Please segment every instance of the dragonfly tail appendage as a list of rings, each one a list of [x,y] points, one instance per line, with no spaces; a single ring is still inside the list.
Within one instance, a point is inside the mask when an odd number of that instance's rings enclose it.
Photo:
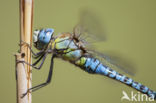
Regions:
[[[86,60],[84,64],[85,70],[90,73],[92,73],[104,75],[116,80],[117,80],[135,89],[143,93],[148,95],[148,96],[153,98],[156,99],[156,91],[154,91],[150,90],[147,86],[145,86],[140,83],[136,82],[130,78],[124,75],[120,74],[119,73],[104,65],[97,59],[93,58],[86,58]]]

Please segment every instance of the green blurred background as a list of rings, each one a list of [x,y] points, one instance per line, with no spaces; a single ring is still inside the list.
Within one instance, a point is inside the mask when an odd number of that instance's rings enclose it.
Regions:
[[[134,63],[136,64],[136,75],[132,77],[134,79],[146,85],[152,89],[156,90],[156,84],[155,80],[156,76],[156,65],[155,61],[156,55],[156,0],[34,0],[34,29],[38,28],[47,27],[54,28],[56,33],[68,31],[72,31],[72,29],[79,20],[79,14],[82,8],[84,9],[86,8],[96,14],[105,30],[108,36],[108,41],[99,43],[95,46],[97,46],[98,50],[104,51],[108,51],[119,52],[123,57],[128,58]],[[105,77],[96,75],[90,75],[81,70],[73,65],[59,59],[55,59],[54,68],[52,83],[46,87],[38,91],[34,92],[32,97],[33,103],[118,103],[122,102],[125,103],[129,103],[127,100],[121,101],[122,93],[123,90],[130,94],[132,90],[136,93],[138,92],[132,89],[127,86]],[[0,66],[0,103],[16,103],[16,92],[15,69],[15,59],[14,55],[19,49],[18,42],[19,44],[19,1],[7,0],[1,0],[0,5],[0,29],[1,27],[0,34],[0,45],[1,49],[0,54],[1,59]],[[48,73],[50,57],[49,57],[44,65],[42,70],[39,71],[33,70],[33,85],[38,84],[46,80],[46,77]]]

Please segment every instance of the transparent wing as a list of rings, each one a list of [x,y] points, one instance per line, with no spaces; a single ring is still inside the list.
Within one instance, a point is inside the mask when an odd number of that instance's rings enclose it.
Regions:
[[[100,20],[97,16],[96,14],[91,11],[87,10],[83,10],[80,15],[80,20],[78,24],[77,24],[73,30],[73,32],[74,36],[80,40],[85,44],[85,47],[92,56],[99,59],[102,63],[110,67],[111,68],[116,68],[123,71],[124,72],[134,76],[135,72],[134,64],[124,58],[120,55],[116,55],[115,53],[106,53],[106,54],[95,51],[93,51],[97,49],[96,48],[93,44],[101,41],[105,41],[106,39],[106,33],[104,31],[103,27],[100,22]]]
[[[94,57],[99,59],[103,64],[108,66],[113,69],[117,69],[122,71],[130,75],[134,76],[136,72],[136,68],[135,70],[136,65],[131,61],[126,58],[120,54],[109,52],[111,53],[101,53],[97,51],[91,50],[87,51]]]
[[[98,17],[97,18],[96,14],[88,10],[83,10],[80,15],[80,20],[79,22],[75,27],[73,31],[74,35],[82,41],[89,43],[99,42],[100,41],[104,41],[106,40],[106,36],[104,32],[103,28]]]

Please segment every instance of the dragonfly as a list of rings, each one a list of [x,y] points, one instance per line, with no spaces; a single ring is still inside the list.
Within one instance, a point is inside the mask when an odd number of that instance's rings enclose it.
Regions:
[[[91,50],[87,47],[88,43],[85,39],[87,33],[89,38],[94,38],[95,40],[97,36],[98,38],[98,33],[97,35],[93,33],[86,31],[89,30],[82,25],[78,25],[74,28],[72,33],[66,32],[60,34],[56,36],[54,36],[54,29],[50,28],[39,29],[34,31],[33,40],[34,47],[40,52],[35,53],[30,45],[23,41],[22,42],[22,43],[27,45],[31,51],[33,55],[33,58],[37,59],[36,60],[33,64],[28,64],[27,62],[23,61],[25,63],[32,66],[34,68],[40,70],[48,54],[52,54],[51,58],[51,62],[48,76],[47,81],[43,83],[38,85],[31,88],[25,93],[22,95],[24,96],[30,91],[35,91],[47,85],[51,82],[52,78],[53,70],[54,58],[61,58],[61,59],[69,62],[74,65],[91,74],[97,74],[101,75],[106,76],[129,86],[144,94],[145,94],[154,99],[156,99],[156,91],[154,91],[140,83],[135,81],[131,78],[130,78],[123,74],[121,74],[111,68],[111,66],[106,65],[102,60],[104,59],[109,62],[110,64],[115,65],[108,56],[102,53]],[[97,55],[103,59],[98,59]],[[100,37],[99,41],[102,38]],[[36,65],[39,64],[39,66]]]

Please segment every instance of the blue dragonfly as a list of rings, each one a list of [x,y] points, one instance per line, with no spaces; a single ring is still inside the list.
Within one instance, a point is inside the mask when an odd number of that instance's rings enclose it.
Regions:
[[[88,43],[87,40],[90,40],[89,39],[93,41],[97,39],[97,40],[102,41],[105,39],[105,36],[101,35],[102,32],[98,29],[96,29],[96,24],[100,25],[96,22],[97,23],[88,24],[95,20],[95,18],[91,18],[92,16],[88,15],[90,19],[85,19],[86,16],[84,16],[80,23],[75,27],[72,33],[67,33],[69,32],[62,33],[56,36],[52,35],[54,34],[54,29],[50,28],[48,28],[37,30],[34,31],[33,39],[34,47],[39,50],[41,50],[37,53],[35,53],[32,49],[29,44],[28,44],[23,41],[22,43],[27,45],[31,51],[33,55],[33,56],[36,60],[33,64],[29,64],[23,61],[25,63],[32,66],[33,68],[37,69],[41,69],[47,55],[48,54],[52,54],[50,67],[48,77],[45,83],[40,84],[29,89],[23,96],[25,96],[30,90],[34,91],[49,84],[51,81],[53,69],[54,58],[60,58],[71,63],[85,71],[91,74],[99,74],[111,78],[127,85],[143,93],[148,95],[148,96],[153,98],[156,99],[156,92],[152,90],[138,82],[137,82],[130,78],[124,75],[119,73],[111,68],[112,66],[105,64],[104,60],[108,62],[110,64],[115,66],[119,68],[122,68],[118,63],[111,59],[108,55],[89,49]],[[40,61],[41,61],[40,65],[36,66]],[[86,11],[83,15],[87,15]],[[102,59],[100,61],[100,58],[104,58]],[[125,69],[121,69],[124,70],[125,72]],[[88,26],[85,25],[87,24]]]

